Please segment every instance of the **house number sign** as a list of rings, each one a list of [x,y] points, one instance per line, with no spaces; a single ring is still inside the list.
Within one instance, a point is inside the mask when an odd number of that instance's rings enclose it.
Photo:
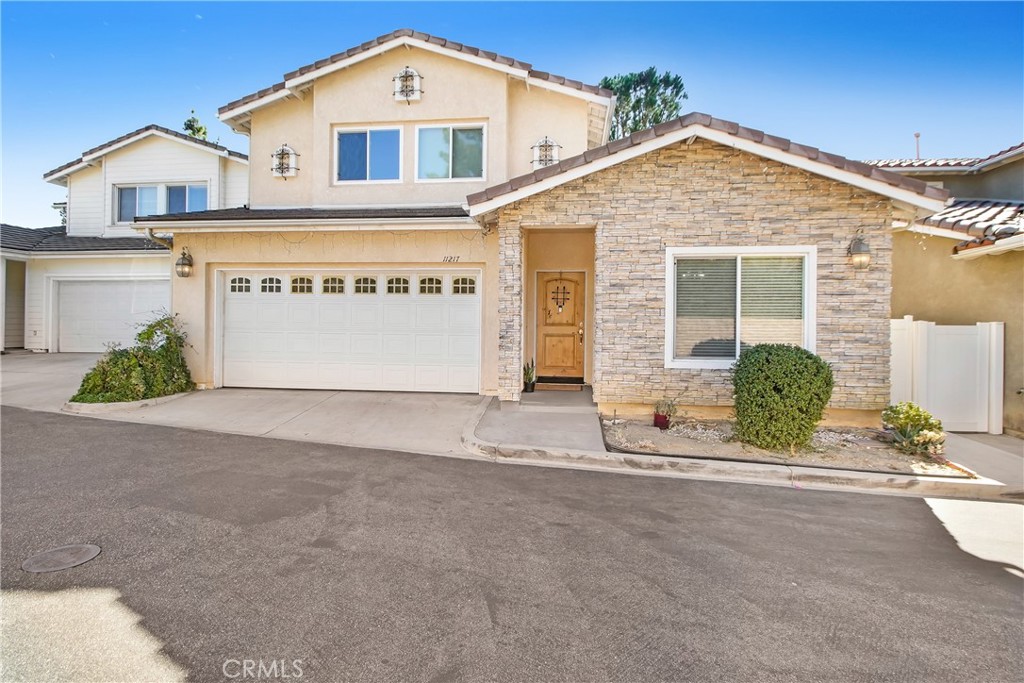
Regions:
[[[460,257],[456,255],[454,256],[448,255],[450,256],[444,256],[442,262],[447,263],[454,263],[459,261]]]

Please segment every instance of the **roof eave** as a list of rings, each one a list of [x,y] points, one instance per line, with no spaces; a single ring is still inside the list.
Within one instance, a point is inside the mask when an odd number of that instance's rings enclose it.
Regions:
[[[984,256],[997,255],[1013,251],[1020,251],[1024,250],[1024,233],[1022,233],[997,240],[991,245],[965,249],[953,254],[952,258],[958,260],[969,260]]]

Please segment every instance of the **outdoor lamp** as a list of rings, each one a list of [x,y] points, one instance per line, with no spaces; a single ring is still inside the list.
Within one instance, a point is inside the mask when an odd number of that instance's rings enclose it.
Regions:
[[[869,245],[859,236],[855,236],[848,247],[848,254],[854,268],[858,270],[864,270],[869,268],[871,260],[871,251]]]
[[[175,264],[175,271],[178,277],[189,278],[193,269],[193,260],[187,250],[183,248],[181,256],[177,260]]]

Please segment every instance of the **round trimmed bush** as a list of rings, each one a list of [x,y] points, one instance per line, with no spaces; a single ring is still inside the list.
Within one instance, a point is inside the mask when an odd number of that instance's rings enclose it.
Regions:
[[[815,428],[821,419],[833,389],[833,378],[830,366],[818,356],[800,347],[781,344],[761,344],[742,351],[733,369],[733,380],[735,396],[736,436],[740,441],[769,450],[792,450],[809,445]]]

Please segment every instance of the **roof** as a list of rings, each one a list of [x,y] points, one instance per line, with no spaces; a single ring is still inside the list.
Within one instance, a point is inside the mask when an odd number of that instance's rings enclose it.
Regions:
[[[145,252],[166,251],[165,247],[142,237],[126,237],[68,236],[64,226],[59,226],[35,229],[5,224],[0,226],[0,248],[31,253],[56,253],[110,251],[140,251]]]
[[[180,223],[203,221],[244,222],[273,221],[359,220],[420,219],[468,218],[465,208],[455,206],[445,207],[379,207],[323,209],[316,208],[252,209],[246,207],[173,214],[158,215],[136,218],[136,224],[171,222]]]
[[[528,78],[577,91],[606,98],[613,97],[612,91],[535,69],[529,63],[404,27],[392,32],[299,68],[284,75],[284,80],[269,87],[235,100],[219,108],[221,115],[288,88],[291,81],[307,82],[318,76],[319,72],[330,71],[343,67],[345,62],[354,61],[372,51],[376,51],[392,42],[395,47],[412,42],[428,47],[441,48],[466,57],[493,63],[497,67],[518,72]]]
[[[617,140],[471,195],[467,199],[473,216],[609,166],[661,147],[685,139],[690,135],[698,136],[755,153],[832,177],[842,176],[845,181],[891,196],[893,190],[901,190],[905,193],[932,201],[928,203],[935,210],[935,202],[944,202],[949,196],[946,190],[930,186],[922,181],[883,170],[877,167],[828,153],[725,120],[714,118],[706,114],[694,112]],[[868,182],[857,182],[858,177]]]
[[[972,237],[956,245],[953,250],[955,254],[973,248],[993,245],[999,241],[1024,233],[1024,201],[998,200],[955,200],[949,207],[923,220],[917,221],[919,225],[956,231]]]
[[[900,172],[916,172],[920,173],[939,172],[976,173],[982,171],[991,166],[1001,164],[1012,160],[1019,156],[1024,156],[1024,141],[985,157],[940,158],[930,159],[886,159],[868,160],[863,163],[878,167],[890,169]]]
[[[221,145],[187,135],[156,124],[151,124],[84,151],[80,157],[43,174],[44,180],[53,182],[71,173],[71,169],[84,163],[88,160],[100,157],[107,152],[134,141],[135,138],[147,137],[154,134],[166,136],[197,145],[240,160],[247,161],[249,156],[227,148]]]

